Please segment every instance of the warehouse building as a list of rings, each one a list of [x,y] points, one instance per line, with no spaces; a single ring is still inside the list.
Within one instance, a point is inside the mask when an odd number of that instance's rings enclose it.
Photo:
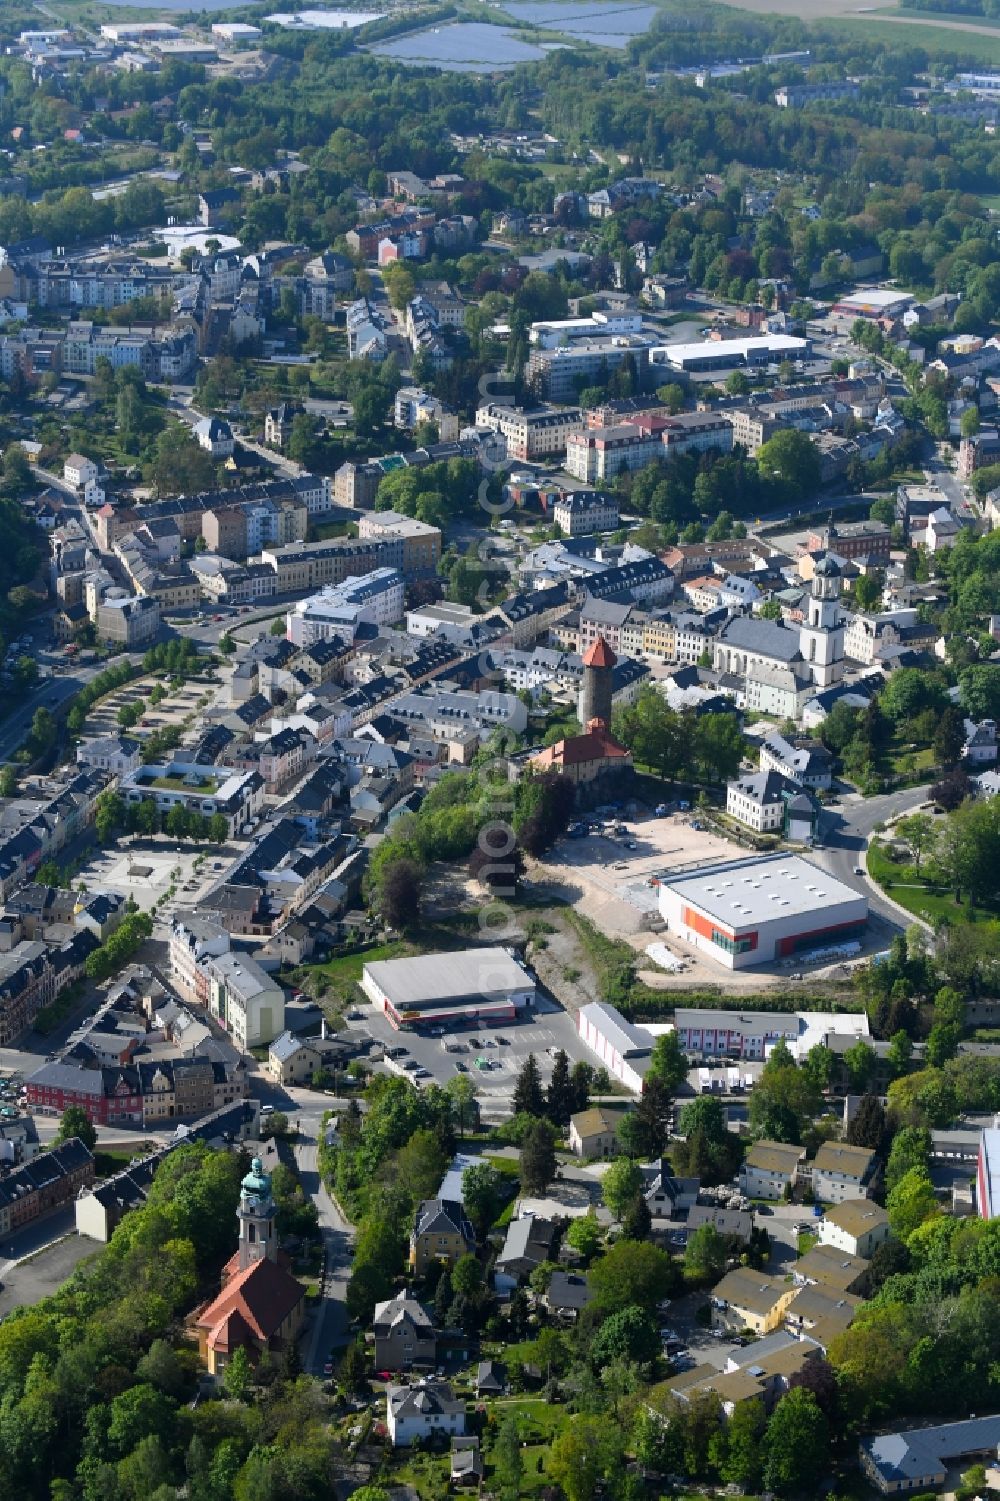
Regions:
[[[777,855],[754,861],[722,863],[692,875],[660,882],[660,912],[670,931],[731,969],[748,967],[859,939],[868,920],[867,898],[803,858]]]
[[[803,359],[808,355],[810,348],[809,340],[789,335],[775,334],[733,339],[708,339],[702,342],[672,344],[661,347],[665,363],[678,370],[701,371],[759,365],[786,359]],[[660,362],[654,356],[654,363]]]
[[[984,1219],[990,1219],[1000,1215],[1000,1129],[986,1129],[981,1133],[977,1165],[977,1205],[979,1216]]]
[[[381,961],[364,965],[361,988],[396,1028],[445,1021],[507,1022],[534,1001],[536,986],[528,971],[503,947],[486,947],[448,953]]]
[[[603,1002],[594,1002],[581,1007],[577,1017],[579,1035],[611,1074],[635,1093],[641,1093],[643,1081],[650,1061],[654,1040],[652,1033],[627,1021],[615,1007]]]

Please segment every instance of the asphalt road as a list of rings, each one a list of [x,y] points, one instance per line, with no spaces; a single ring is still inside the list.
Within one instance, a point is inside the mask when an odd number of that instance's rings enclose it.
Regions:
[[[927,800],[929,786],[926,784],[867,799],[856,793],[842,795],[840,807],[823,809],[820,821],[820,833],[824,843],[814,849],[810,857],[844,883],[867,895],[871,911],[894,929],[901,927],[902,920],[898,909],[881,895],[865,875],[855,875],[856,867],[864,868],[867,845],[876,824],[911,810]]]

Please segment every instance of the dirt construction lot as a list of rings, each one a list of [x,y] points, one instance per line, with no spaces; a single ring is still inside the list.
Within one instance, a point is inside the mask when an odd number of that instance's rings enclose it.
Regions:
[[[658,914],[657,891],[649,881],[720,861],[747,857],[737,846],[711,832],[697,829],[685,814],[627,822],[628,840],[638,846],[633,852],[627,849],[626,840],[593,834],[581,839],[563,839],[555,848],[545,867],[549,880],[580,891],[572,904],[604,931],[627,939],[649,931],[649,916]]]
[[[789,973],[761,966],[731,971],[665,929],[659,914],[656,879],[670,878],[720,862],[744,862],[758,857],[710,830],[696,828],[697,813],[625,820],[629,833],[621,838],[596,835],[560,841],[538,870],[538,888],[567,903],[609,937],[625,940],[644,956],[648,944],[662,943],[682,967],[672,975],[647,958],[636,971],[649,986],[662,989],[725,984],[727,989],[756,991],[773,984],[788,986]],[[546,982],[572,1010],[595,996],[585,994],[586,987],[566,982],[565,971],[580,967],[579,945],[573,935],[559,932],[548,940],[549,957],[555,966],[554,972],[544,963]]]

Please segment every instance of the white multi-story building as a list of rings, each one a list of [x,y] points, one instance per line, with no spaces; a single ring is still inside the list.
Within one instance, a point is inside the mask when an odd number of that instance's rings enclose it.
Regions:
[[[284,1030],[284,994],[281,987],[256,961],[241,953],[229,951],[205,961],[208,972],[208,1006],[211,1013],[243,1049],[266,1045]]]
[[[826,1142],[820,1147],[812,1166],[812,1188],[815,1199],[822,1203],[842,1204],[848,1200],[867,1198],[872,1190],[877,1155],[870,1149],[841,1142]]]
[[[78,764],[96,770],[105,771],[120,778],[128,775],[137,770],[141,764],[141,745],[139,741],[117,735],[84,741],[78,746],[76,757]]]
[[[525,409],[496,403],[485,403],[476,410],[475,428],[500,434],[506,442],[508,458],[526,461],[566,452],[568,436],[581,428],[582,414],[579,408],[554,409],[546,408]]]
[[[561,494],[554,503],[552,509],[552,519],[564,535],[571,537],[615,530],[619,523],[619,510],[617,501],[611,496],[598,491],[587,490]]]
[[[284,1031],[284,993],[280,985],[249,956],[231,951],[230,935],[216,918],[185,915],[175,919],[172,926],[169,952],[172,978],[182,999],[205,1006],[243,1049],[265,1046]]]
[[[263,804],[264,783],[257,773],[176,761],[142,766],[123,779],[120,790],[126,802],[134,804],[149,800],[154,801],[164,818],[177,806],[210,818],[220,813],[225,817],[231,838],[257,816]]]
[[[568,473],[588,484],[604,483],[620,472],[641,469],[664,452],[659,431],[649,431],[627,423],[609,427],[584,429],[567,436],[565,467]]]
[[[393,624],[403,618],[404,584],[402,572],[393,568],[381,568],[367,574],[345,579],[342,583],[327,586],[316,594],[297,602],[286,618],[288,640],[300,647],[311,646],[315,641],[353,633],[354,628],[360,621],[382,626]]]
[[[889,1218],[885,1210],[868,1197],[844,1199],[827,1211],[819,1226],[819,1243],[829,1245],[852,1256],[870,1260],[875,1250],[889,1238],[890,1232]]]

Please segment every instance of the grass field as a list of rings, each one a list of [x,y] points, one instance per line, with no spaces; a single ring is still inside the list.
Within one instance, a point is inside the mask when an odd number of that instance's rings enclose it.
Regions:
[[[929,53],[952,54],[991,64],[1000,63],[1000,33],[994,28],[984,27],[980,30],[970,25],[952,24],[950,18],[942,17],[936,22],[910,22],[908,17],[893,19],[842,15],[828,17],[828,25],[839,30],[849,30],[860,44],[864,39],[902,46],[920,46]]]
[[[970,911],[967,902],[957,903],[953,893],[940,887],[929,886],[913,865],[893,862],[880,845],[872,844],[868,852],[868,871],[873,880],[884,889],[889,897],[914,915],[932,923],[939,917],[946,917],[953,923],[983,922],[995,924],[1000,935],[1000,923],[995,912],[981,909]]]

